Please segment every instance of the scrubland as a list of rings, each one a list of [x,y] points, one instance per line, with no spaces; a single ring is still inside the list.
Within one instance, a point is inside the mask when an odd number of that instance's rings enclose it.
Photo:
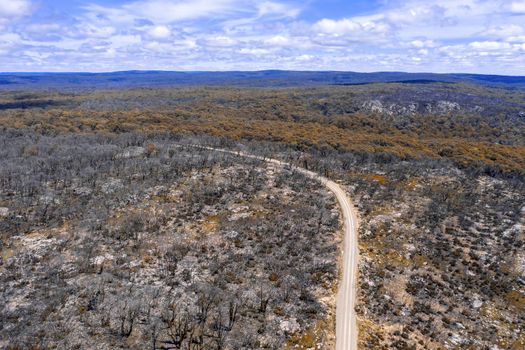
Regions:
[[[338,278],[341,225],[335,199],[318,184],[288,169],[277,169],[257,161],[179,146],[175,144],[198,143],[270,156],[316,171],[343,184],[359,209],[359,343],[364,349],[523,349],[525,316],[525,95],[524,91],[455,84],[374,84],[361,86],[274,89],[198,88],[60,92],[1,92],[0,97],[1,150],[0,155],[0,208],[2,305],[0,321],[1,347],[10,348],[84,347],[213,349],[270,348],[329,348],[333,343],[334,299]]]
[[[1,348],[62,348],[213,349],[309,347],[333,343],[334,299],[338,273],[337,260],[340,239],[339,215],[334,198],[316,183],[289,169],[275,168],[260,162],[232,158],[226,155],[175,147],[172,138],[146,139],[140,135],[100,136],[44,136],[15,131],[2,134],[1,201],[2,213],[1,318]]]

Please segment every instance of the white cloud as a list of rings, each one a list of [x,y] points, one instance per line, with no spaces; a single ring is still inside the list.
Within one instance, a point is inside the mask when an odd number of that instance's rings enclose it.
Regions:
[[[8,53],[17,47],[21,44],[21,39],[19,35],[14,33],[3,33],[5,34],[0,34],[0,54],[6,54]]]
[[[410,42],[410,45],[415,48],[432,48],[436,46],[436,43],[432,40],[414,40]]]
[[[167,26],[161,25],[160,26],[156,26],[148,30],[148,34],[153,38],[158,39],[165,39],[171,36],[171,31]]]
[[[195,41],[191,39],[180,39],[182,40],[177,40],[173,42],[159,42],[155,41],[151,42],[146,42],[143,47],[143,48],[152,52],[155,54],[165,55],[168,54],[183,52],[187,55],[191,50],[195,50],[199,47]]]
[[[317,30],[322,33],[340,35],[345,35],[361,29],[360,25],[354,21],[347,19],[337,20],[327,19],[323,19],[317,22],[314,26],[314,30]]]
[[[213,36],[203,40],[203,42],[209,46],[216,47],[231,47],[237,45],[238,41],[226,36]]]
[[[386,12],[384,15],[390,22],[395,23],[399,25],[404,24],[410,24],[419,22],[423,21],[434,20],[444,20],[446,12],[446,8],[439,5],[433,4],[430,1],[429,4],[421,5],[419,3],[409,2],[406,7]]]
[[[10,48],[21,43],[21,39],[19,35],[15,33],[3,33],[5,34],[0,34],[0,48]]]
[[[391,27],[386,23],[381,22],[362,17],[358,17],[351,19],[346,18],[341,20],[323,19],[317,22],[313,26],[313,30],[316,35],[316,43],[323,45],[345,46],[351,43],[358,42],[372,44],[380,42],[384,42],[387,37],[391,34]]]
[[[523,26],[515,24],[504,24],[497,26],[492,26],[480,34],[493,38],[508,41],[515,41],[511,38],[515,38],[525,34],[525,29]]]
[[[105,51],[104,55],[109,58],[115,58],[117,55],[117,50],[114,48],[109,48]]]
[[[511,46],[509,43],[496,41],[483,41],[481,42],[477,41],[469,44],[470,47],[477,50],[503,50],[511,48]]]
[[[290,44],[290,40],[289,38],[282,35],[276,35],[264,40],[264,43],[269,45],[282,46]]]
[[[515,13],[525,13],[525,1],[513,1],[510,6],[510,10]]]
[[[267,49],[255,48],[243,48],[239,50],[239,53],[243,54],[252,55],[266,55],[270,53],[271,51]]]
[[[188,20],[227,13],[233,10],[233,0],[218,0],[210,1],[204,0],[182,1],[176,1],[156,0],[154,1],[148,1],[136,2],[129,5],[125,5],[124,8],[129,10],[133,13],[159,23],[168,23],[177,21]]]
[[[521,35],[519,36],[515,36],[509,37],[505,40],[508,42],[521,43],[525,43],[525,35]]]
[[[85,7],[91,13],[91,17],[97,18],[106,17],[110,22],[132,23],[138,19],[146,19],[158,24],[166,24],[183,21],[194,20],[200,18],[216,16],[221,17],[237,12],[244,7],[238,5],[236,0],[213,0],[215,1],[201,0],[144,0],[140,1],[136,1],[117,7],[102,6],[94,4]]]
[[[286,4],[268,1],[265,1],[261,3],[257,3],[258,14],[261,18],[261,16],[272,15],[276,15],[280,17],[294,17],[298,16],[301,11],[302,10],[298,7],[293,6]]]
[[[315,57],[316,56],[305,54],[296,57],[296,61],[304,62],[306,61],[310,61],[314,59]]]
[[[31,10],[31,3],[26,0],[0,0],[0,17],[21,17],[29,14]]]
[[[0,0],[0,25],[4,25],[14,20],[21,18],[30,14],[32,10],[32,5],[30,1],[26,0]]]
[[[112,26],[99,26],[89,23],[83,23],[76,28],[76,32],[72,33],[75,36],[90,38],[108,38],[116,34],[117,34],[117,29]]]

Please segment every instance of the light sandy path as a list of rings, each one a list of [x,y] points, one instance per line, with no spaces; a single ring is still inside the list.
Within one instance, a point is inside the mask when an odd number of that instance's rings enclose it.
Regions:
[[[198,145],[176,145],[179,147],[191,147],[230,154],[241,157],[255,159],[282,166],[288,166],[309,177],[318,180],[326,186],[330,191],[334,193],[341,208],[344,224],[343,270],[342,279],[340,283],[337,297],[336,310],[336,350],[357,350],[357,325],[355,311],[355,303],[357,279],[358,263],[357,224],[357,220],[356,211],[344,190],[340,185],[316,173],[303,168],[293,166],[285,162],[274,159],[254,155],[241,152],[209,147]]]

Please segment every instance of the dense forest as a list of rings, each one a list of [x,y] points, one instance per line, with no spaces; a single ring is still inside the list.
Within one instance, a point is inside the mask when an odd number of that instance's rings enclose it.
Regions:
[[[102,347],[149,349],[329,348],[333,345],[334,296],[337,289],[341,235],[340,215],[334,198],[316,183],[287,168],[278,169],[261,162],[180,145],[201,144],[270,156],[320,173],[342,184],[359,209],[359,339],[362,349],[521,349],[525,348],[525,126],[525,92],[519,89],[427,81],[416,84],[401,83],[283,88],[188,87],[93,90],[4,91],[0,93],[0,278],[2,282],[0,321],[0,347],[16,349],[35,348],[83,348],[95,340]]]
[[[235,140],[266,140],[293,145],[303,150],[328,146],[342,152],[382,154],[399,159],[417,158],[450,159],[463,168],[474,167],[488,173],[522,174],[525,167],[525,93],[521,90],[511,90],[448,84],[427,84],[415,87],[402,84],[380,84],[363,86],[268,90],[211,88],[118,90],[83,93],[0,93],[0,124],[5,128],[29,128],[40,133],[61,132],[102,133],[144,132],[149,133],[192,133],[226,137]]]

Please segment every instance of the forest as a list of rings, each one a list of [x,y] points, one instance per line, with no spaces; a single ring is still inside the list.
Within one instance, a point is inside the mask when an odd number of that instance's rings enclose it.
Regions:
[[[476,168],[483,172],[495,174],[522,175],[525,168],[525,92],[520,90],[437,83],[418,86],[402,84],[376,84],[359,86],[275,89],[196,88],[115,90],[84,92],[0,92],[0,124],[5,128],[29,128],[40,133],[115,133],[138,132],[146,133],[203,134],[238,140],[265,140],[292,145],[302,150],[327,147],[343,152],[366,154],[380,154],[398,159],[449,159],[462,168]]]
[[[85,348],[94,342],[101,348],[166,349],[331,349],[334,341],[335,296],[340,270],[341,220],[335,198],[317,183],[288,168],[277,168],[262,162],[187,146],[197,144],[225,148],[279,159],[317,172],[341,183],[360,211],[358,304],[359,342],[362,349],[523,349],[525,345],[525,95],[524,89],[429,81],[416,84],[401,83],[275,88],[198,86],[115,89],[0,91],[0,283],[0,348],[12,349]]]

